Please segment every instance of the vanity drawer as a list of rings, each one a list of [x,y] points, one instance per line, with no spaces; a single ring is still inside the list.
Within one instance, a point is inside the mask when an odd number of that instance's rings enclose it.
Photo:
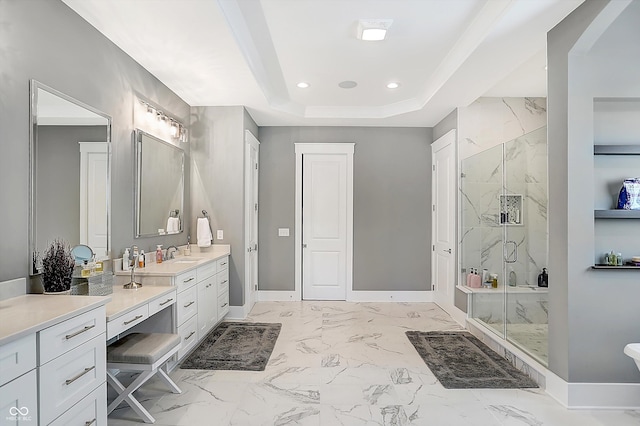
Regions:
[[[216,261],[217,265],[217,271],[220,272],[224,270],[228,270],[228,266],[229,258],[230,257],[226,256]]]
[[[175,278],[175,284],[179,292],[191,286],[196,284],[197,280],[197,274],[195,268],[194,270],[188,271],[178,275]]]
[[[173,289],[173,291],[166,295],[157,298],[149,302],[148,307],[149,305],[149,316],[151,316],[163,309],[168,307],[176,303],[177,297],[177,291]]]
[[[104,333],[42,366],[39,369],[40,384],[39,389],[40,413],[40,424],[48,424],[74,405],[106,381],[106,345]]]
[[[217,272],[217,263],[216,261],[213,261],[201,266],[197,269],[197,281],[201,281],[212,276],[213,275]]]
[[[181,338],[181,347],[178,352],[178,359],[180,359],[185,355],[196,345],[198,341],[197,330],[197,316],[193,316],[183,324],[178,327],[178,333]]]
[[[36,334],[33,333],[0,347],[0,386],[33,369],[36,367]]]
[[[177,324],[181,325],[187,320],[193,316],[197,313],[197,286],[192,286],[186,290],[181,292],[177,296]]]
[[[217,274],[216,279],[217,277],[217,294],[220,295],[226,292],[228,293],[229,289],[229,281],[228,270]]]
[[[218,320],[219,320],[223,319],[225,315],[229,312],[229,295],[227,291],[226,293],[220,294],[218,297]]]
[[[146,304],[108,322],[107,327],[107,340],[112,338],[141,322],[148,318],[149,315],[148,304]]]
[[[38,333],[39,345],[39,364],[41,365],[105,332],[106,326],[106,315],[105,306],[100,307],[79,315],[57,324],[42,330]]]
[[[106,383],[97,388],[66,412],[48,425],[51,426],[65,426],[69,425],[80,426],[107,426],[106,387]]]

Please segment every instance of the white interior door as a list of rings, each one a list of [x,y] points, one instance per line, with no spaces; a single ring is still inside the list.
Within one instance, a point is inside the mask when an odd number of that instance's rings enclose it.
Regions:
[[[302,298],[310,300],[346,300],[347,288],[351,285],[352,235],[352,153],[305,153],[302,158]]]
[[[99,260],[107,257],[107,217],[105,213],[107,209],[107,194],[108,188],[107,184],[108,168],[108,142],[80,142],[80,229],[80,243],[90,246]]]
[[[456,194],[455,131],[454,129],[437,140],[432,145],[432,278],[432,288],[434,292],[434,301],[451,315],[454,308],[455,274],[455,226],[456,222],[455,199]]]
[[[250,131],[245,131],[245,138],[246,147],[245,160],[245,237],[246,241],[245,274],[246,283],[245,288],[245,314],[248,314],[256,301],[256,295],[258,287],[258,256],[259,252],[258,243],[258,222],[259,208],[258,199],[259,177],[259,142],[256,138]]]

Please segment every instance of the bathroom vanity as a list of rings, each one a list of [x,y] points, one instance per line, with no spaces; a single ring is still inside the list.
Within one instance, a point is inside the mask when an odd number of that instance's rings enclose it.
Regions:
[[[135,272],[136,282],[142,283],[142,287],[136,290],[122,289],[122,286],[130,281],[130,271],[117,271],[114,287],[114,301],[107,306],[107,339],[117,339],[118,335],[131,330],[145,332],[171,332],[181,335],[182,345],[176,360],[170,362],[169,367],[173,368],[222,320],[229,310],[229,265],[230,245],[215,245],[201,251],[194,251],[191,256],[179,256],[174,259],[160,263],[149,263],[145,268],[136,268]],[[126,297],[127,293],[133,296]],[[164,310],[167,306],[172,308]]]

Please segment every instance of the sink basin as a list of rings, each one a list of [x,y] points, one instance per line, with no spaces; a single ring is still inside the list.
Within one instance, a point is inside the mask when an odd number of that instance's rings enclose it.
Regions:
[[[196,263],[201,260],[203,259],[201,258],[189,258],[187,259],[183,258],[179,258],[171,261],[171,263],[180,264],[191,264]]]

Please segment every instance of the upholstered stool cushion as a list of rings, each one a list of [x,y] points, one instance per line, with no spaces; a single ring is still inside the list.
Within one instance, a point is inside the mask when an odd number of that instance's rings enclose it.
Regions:
[[[166,354],[175,347],[180,344],[181,340],[180,336],[176,334],[160,333],[133,333],[122,338],[107,347],[107,361],[114,363],[145,364],[152,364]]]

